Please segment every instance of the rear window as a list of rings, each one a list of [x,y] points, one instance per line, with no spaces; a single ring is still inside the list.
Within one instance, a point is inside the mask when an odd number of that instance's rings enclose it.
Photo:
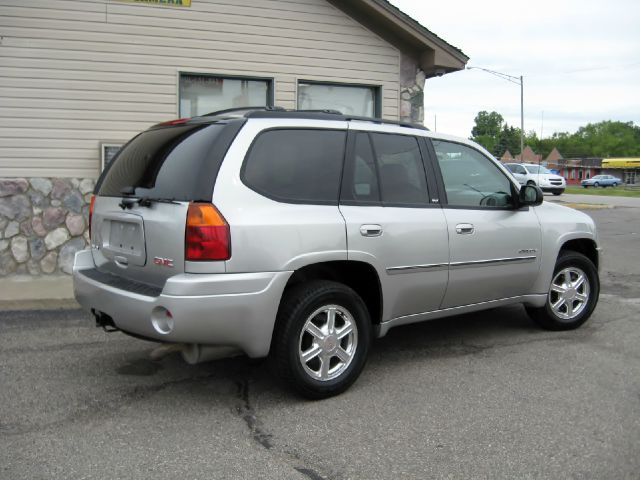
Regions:
[[[135,189],[134,196],[158,198],[167,198],[186,201],[193,200],[210,200],[216,173],[211,167],[211,163],[207,161],[214,143],[224,128],[224,124],[203,124],[176,126],[145,131],[136,137],[123,148],[103,175],[98,187],[98,194],[102,196],[121,196],[124,188],[131,187]]]
[[[346,136],[346,132],[337,130],[303,129],[278,129],[265,131],[257,137],[248,154],[243,168],[242,177],[243,182],[255,191],[265,196],[279,201],[295,203],[337,204]]]

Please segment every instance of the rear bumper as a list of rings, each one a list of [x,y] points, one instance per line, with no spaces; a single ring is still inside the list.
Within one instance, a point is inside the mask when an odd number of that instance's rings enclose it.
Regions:
[[[77,300],[84,308],[109,315],[120,330],[161,341],[237,347],[251,357],[262,357],[268,354],[277,311],[284,288],[292,272],[268,272],[233,274],[182,274],[170,277],[158,296],[149,296],[109,285],[89,277],[87,273],[95,268],[90,251],[82,251],[76,254],[73,272],[74,293]],[[166,334],[154,327],[153,320],[161,317],[166,318],[166,311],[171,312],[172,328]]]

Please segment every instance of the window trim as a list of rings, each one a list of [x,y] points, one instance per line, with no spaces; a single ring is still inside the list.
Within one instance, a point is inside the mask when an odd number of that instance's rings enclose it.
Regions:
[[[182,98],[181,93],[181,80],[184,75],[201,76],[218,78],[236,80],[245,80],[266,81],[268,89],[267,94],[267,106],[272,108],[275,104],[275,77],[246,75],[222,74],[209,71],[177,70],[177,90],[176,95],[177,99],[176,112],[177,117],[181,117],[180,107]],[[248,105],[248,107],[253,106],[257,106],[255,105]]]
[[[382,118],[382,84],[353,83],[332,81],[314,80],[310,80],[298,78],[296,81],[296,108],[300,108],[299,104],[300,86],[301,83],[306,84],[326,86],[351,87],[358,88],[364,88],[373,89],[375,98],[374,101],[374,110],[373,118]]]
[[[280,126],[266,128],[258,132],[253,139],[243,159],[240,171],[240,179],[243,185],[252,191],[264,197],[279,203],[303,205],[323,205],[338,206],[342,184],[342,177],[344,173],[345,159],[346,150],[348,145],[349,132],[348,129],[336,128],[308,127],[300,126]],[[338,193],[335,201],[326,200],[299,200],[282,198],[256,188],[248,183],[245,175],[247,162],[252,152],[259,137],[268,132],[278,130],[304,130],[333,131],[345,133],[345,143],[343,147],[343,152],[339,176]]]
[[[477,148],[464,142],[434,137],[424,137],[429,153],[429,160],[436,173],[436,178],[438,185],[438,191],[442,208],[459,210],[463,209],[470,210],[501,211],[524,210],[528,210],[527,206],[523,207],[519,206],[517,201],[518,189],[509,176],[505,174],[497,163]],[[501,174],[507,179],[511,187],[511,191],[513,202],[511,206],[501,207],[484,206],[482,205],[475,206],[455,205],[449,204],[444,181],[433,142],[434,141],[440,141],[463,146],[475,151],[488,160],[496,169]]]

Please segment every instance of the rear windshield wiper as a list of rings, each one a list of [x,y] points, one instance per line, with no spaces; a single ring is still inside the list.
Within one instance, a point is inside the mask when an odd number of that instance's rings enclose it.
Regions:
[[[145,207],[150,207],[152,203],[159,203],[176,204],[180,204],[173,198],[163,198],[145,197],[141,197],[137,202],[140,206]]]
[[[127,209],[131,209],[136,203],[142,207],[150,207],[154,203],[180,204],[175,199],[165,198],[141,197],[142,198],[128,197],[124,197],[119,204],[119,205],[123,210]]]

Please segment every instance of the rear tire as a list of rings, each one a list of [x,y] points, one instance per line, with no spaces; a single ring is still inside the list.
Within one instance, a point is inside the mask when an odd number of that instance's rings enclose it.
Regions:
[[[596,306],[598,299],[600,287],[598,272],[591,260],[581,253],[566,250],[561,252],[557,260],[545,306],[540,308],[526,307],[527,313],[542,328],[550,330],[569,330],[577,328],[588,320]]]
[[[275,375],[291,388],[306,398],[313,399],[327,398],[343,392],[355,382],[365,365],[372,337],[372,327],[368,311],[362,299],[350,288],[340,283],[328,281],[312,281],[293,287],[285,292],[278,314],[270,354],[271,365]]]

